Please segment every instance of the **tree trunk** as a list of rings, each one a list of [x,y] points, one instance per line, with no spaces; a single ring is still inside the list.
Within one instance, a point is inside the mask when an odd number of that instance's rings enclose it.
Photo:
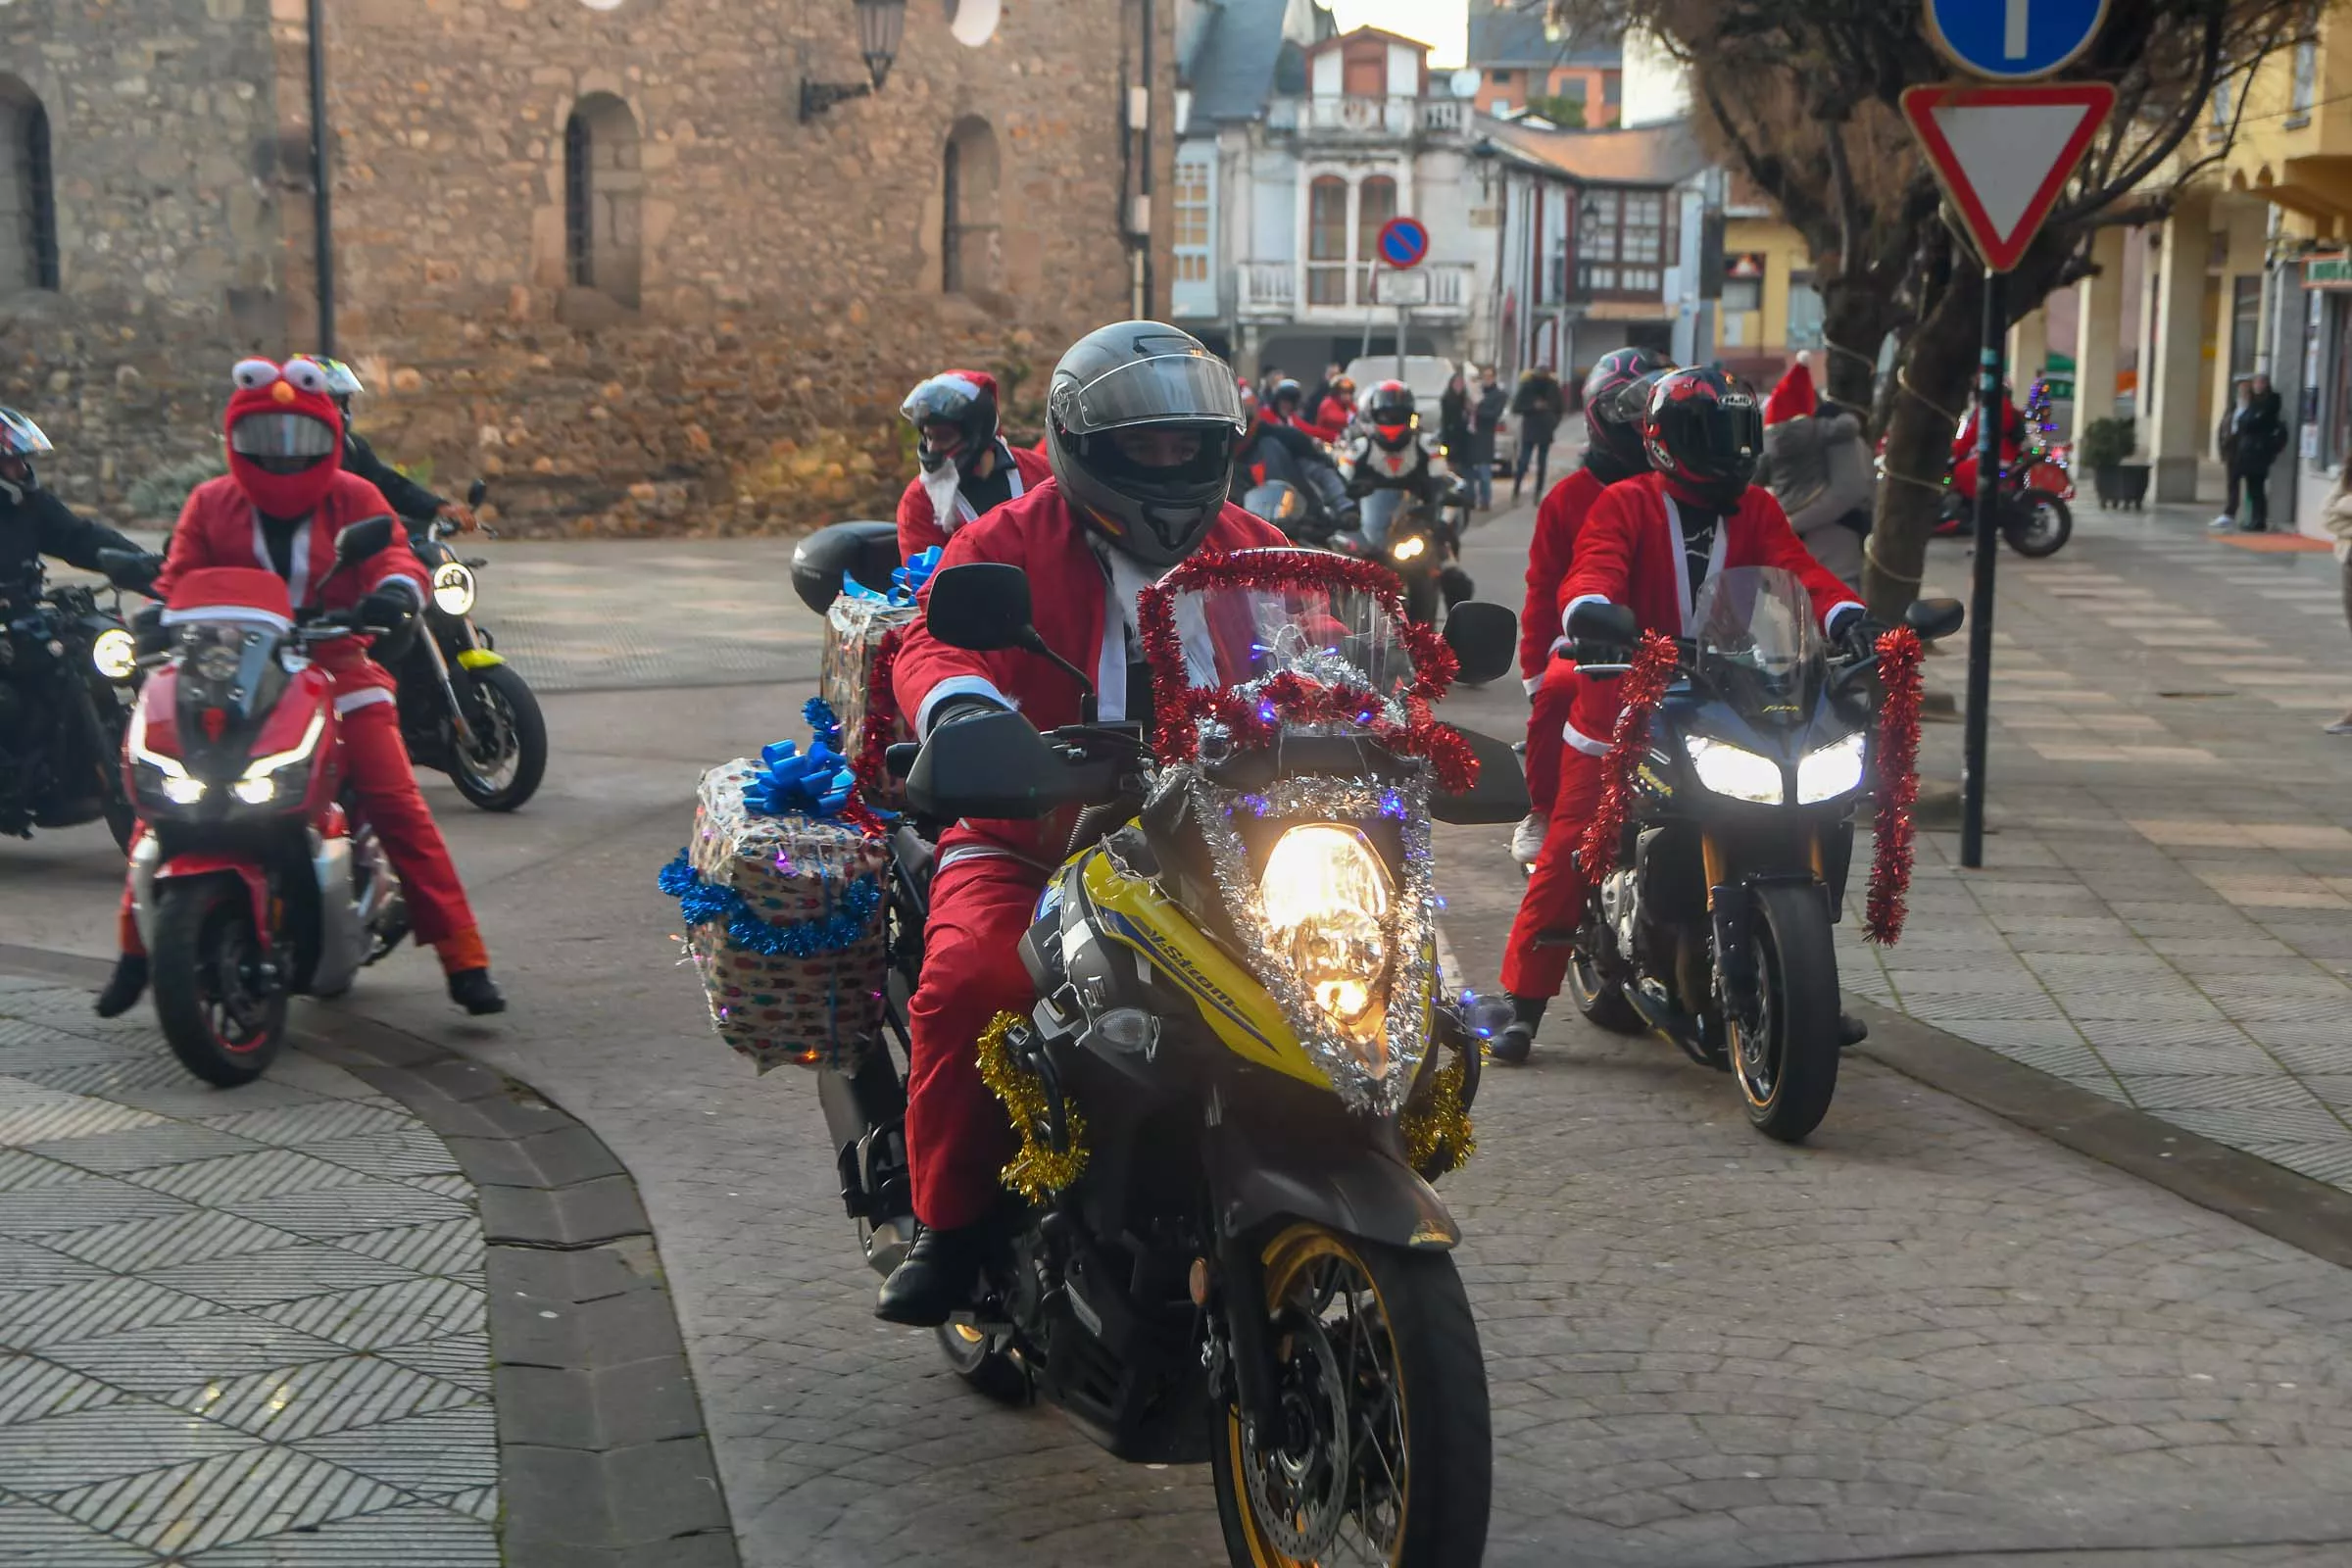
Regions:
[[[1908,337],[1901,361],[1904,389],[1896,391],[1886,428],[1885,466],[1865,565],[1864,596],[1873,617],[1892,625],[1919,593],[1927,545],[1940,508],[1944,481],[1950,466],[1950,445],[1968,399],[1980,331],[1982,274],[1972,266],[1956,271],[1930,313]]]
[[[1833,281],[1824,289],[1824,363],[1821,368],[1823,396],[1866,413],[1872,408],[1877,362],[1892,317],[1891,302],[1871,289]]]

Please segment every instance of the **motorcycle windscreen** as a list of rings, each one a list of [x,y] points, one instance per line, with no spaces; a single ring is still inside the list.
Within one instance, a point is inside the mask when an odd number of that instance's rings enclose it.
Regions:
[[[1250,685],[1279,674],[1293,674],[1318,686],[1365,689],[1389,701],[1400,699],[1415,677],[1412,660],[1395,619],[1379,595],[1345,585],[1336,576],[1332,582],[1300,588],[1266,588],[1215,585],[1183,591],[1173,600],[1174,618],[1182,647],[1185,682],[1195,688],[1227,689]]]
[[[1703,587],[1694,608],[1693,630],[1699,673],[1723,699],[1750,720],[1764,726],[1792,727],[1808,720],[1826,684],[1828,647],[1816,621],[1810,597],[1797,575],[1779,567],[1741,566],[1721,571]]]

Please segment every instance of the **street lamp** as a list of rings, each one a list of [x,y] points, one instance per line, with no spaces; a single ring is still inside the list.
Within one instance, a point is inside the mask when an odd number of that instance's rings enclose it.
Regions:
[[[870,82],[841,83],[813,81],[804,75],[801,84],[799,120],[805,124],[838,103],[879,92],[882,88],[901,45],[907,0],[854,0],[861,52],[869,73]]]

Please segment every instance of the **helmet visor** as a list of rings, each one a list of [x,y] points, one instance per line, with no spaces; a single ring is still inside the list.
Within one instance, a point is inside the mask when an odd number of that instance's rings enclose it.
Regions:
[[[1238,433],[1244,425],[1237,387],[1231,372],[1222,362],[1206,354],[1173,354],[1132,361],[1073,390],[1062,391],[1058,413],[1065,428],[1080,437],[1138,424],[1177,422],[1222,423]]]
[[[343,362],[318,356],[304,356],[310,363],[318,367],[324,376],[328,396],[342,398],[356,396],[366,389],[354,370]]]
[[[305,414],[268,412],[247,415],[235,420],[230,433],[230,449],[239,455],[259,459],[284,458],[315,459],[330,456],[335,452],[336,431],[324,421]]]
[[[1652,387],[1667,372],[1661,369],[1620,383],[1592,400],[1589,407],[1592,416],[1604,423],[1638,429],[1646,417]]]
[[[942,375],[933,377],[916,386],[902,405],[902,416],[918,426],[934,422],[961,423],[979,400],[980,390],[977,385],[960,377]]]
[[[0,408],[0,457],[29,457],[48,453],[53,450],[46,436],[30,418],[10,409]]]

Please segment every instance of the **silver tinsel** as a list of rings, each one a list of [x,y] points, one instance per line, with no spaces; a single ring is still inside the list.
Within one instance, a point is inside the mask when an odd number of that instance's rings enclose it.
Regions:
[[[1400,1109],[1427,1045],[1438,983],[1435,955],[1436,907],[1431,850],[1430,783],[1424,766],[1407,782],[1392,783],[1370,778],[1300,777],[1280,779],[1256,794],[1218,788],[1191,769],[1187,784],[1219,886],[1247,943],[1249,966],[1282,1010],[1285,1020],[1330,1078],[1343,1102],[1356,1112],[1391,1116]],[[1362,821],[1386,816],[1400,823],[1403,868],[1386,924],[1392,956],[1384,1029],[1388,1059],[1387,1071],[1375,1075],[1360,1059],[1338,1025],[1316,1005],[1289,960],[1278,953],[1243,838],[1232,819],[1239,810],[1287,823]]]

